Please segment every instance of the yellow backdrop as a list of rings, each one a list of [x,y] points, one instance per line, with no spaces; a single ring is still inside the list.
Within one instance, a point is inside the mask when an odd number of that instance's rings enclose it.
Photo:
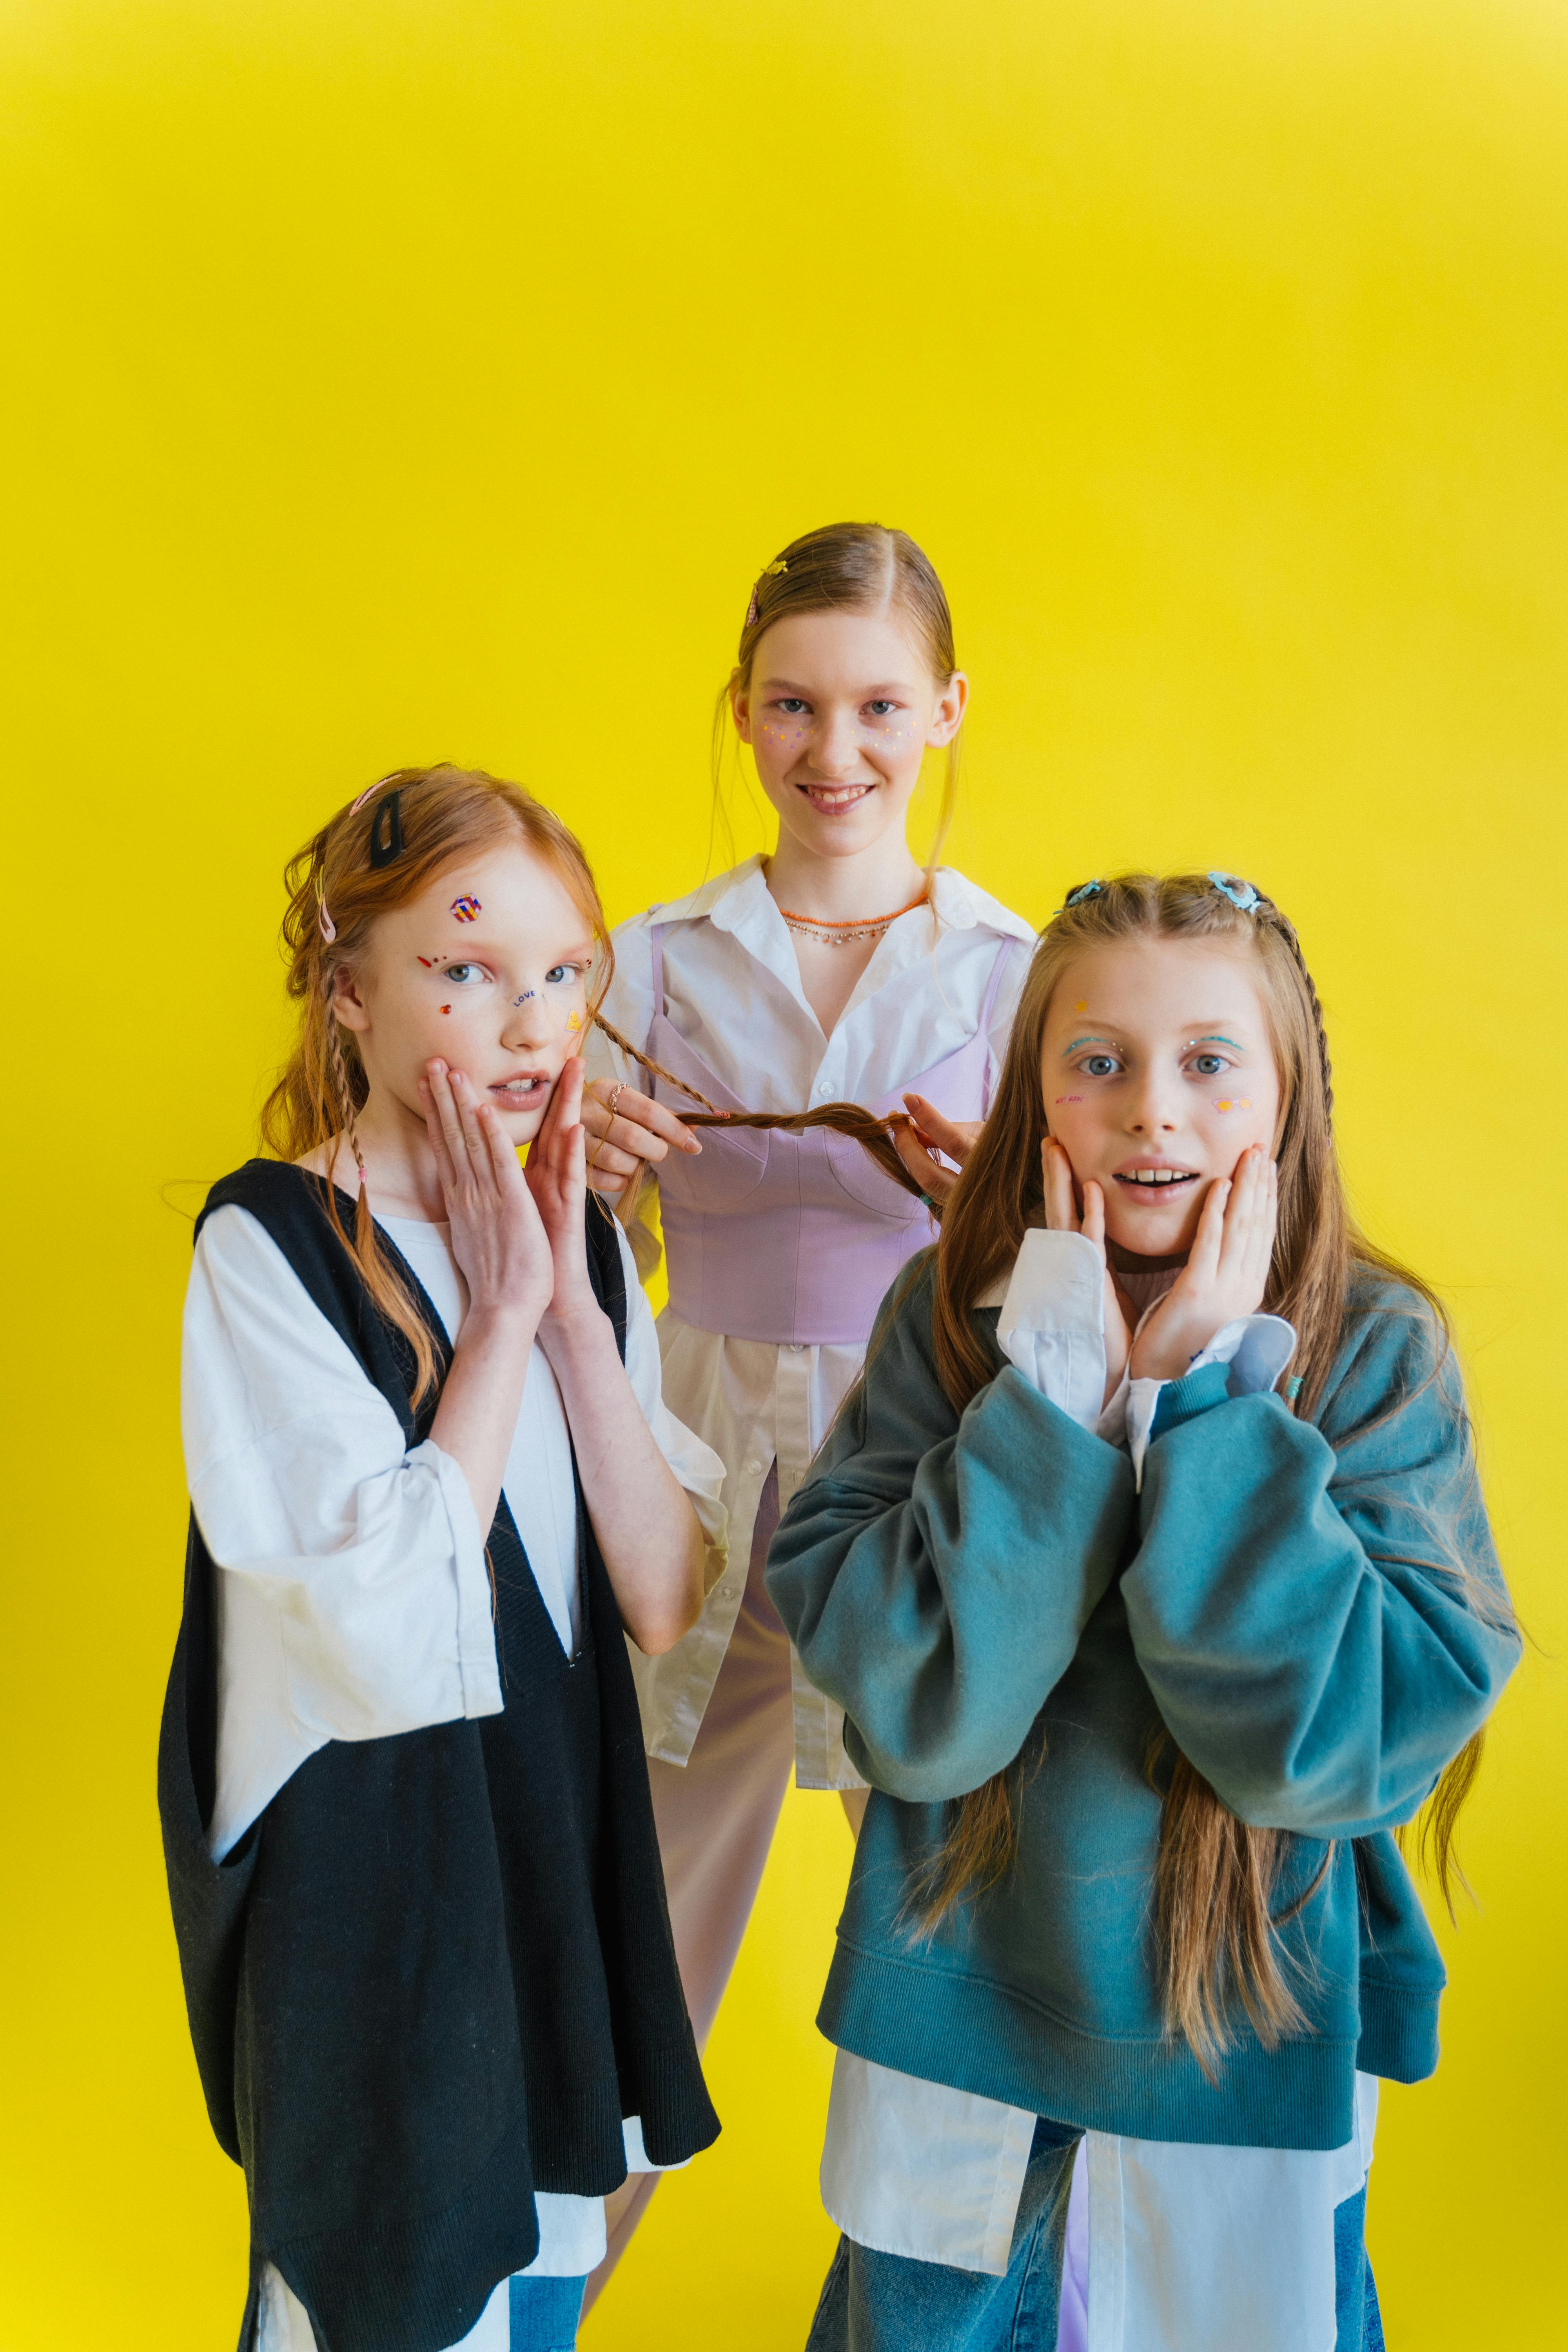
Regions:
[[[6,562],[0,576],[14,1034],[7,1514],[18,1535],[6,1607],[5,2128],[0,2337],[4,2352],[206,2352],[233,2339],[245,2270],[242,2184],[209,2138],[186,2040],[153,1818],[153,1733],[177,1610],[184,1515],[176,1416],[177,1328],[193,1202],[248,1149],[261,1084],[284,1033],[274,936],[282,857],[343,796],[396,763],[449,755],[526,778],[583,833],[616,916],[695,882],[707,855],[706,724],[757,567],[802,527],[851,514],[900,522],[926,543],[948,582],[975,689],[957,863],[1039,919],[1074,879],[1128,862],[1226,864],[1260,879],[1299,919],[1331,1016],[1345,1161],[1367,1225],[1444,1286],[1459,1319],[1500,1540],[1538,1645],[1501,1711],[1465,1851],[1484,1905],[1456,1933],[1437,2081],[1386,2096],[1370,2223],[1392,2343],[1426,2352],[1563,2343],[1564,1818],[1557,1583],[1563,1356],[1561,930],[1568,38],[1560,7],[1499,0],[9,0],[0,27]],[[814,2182],[828,2057],[811,2023],[849,1852],[835,1801],[795,1795],[710,2058],[724,2139],[669,2185],[585,2339],[590,2352],[799,2347],[830,2242]]]

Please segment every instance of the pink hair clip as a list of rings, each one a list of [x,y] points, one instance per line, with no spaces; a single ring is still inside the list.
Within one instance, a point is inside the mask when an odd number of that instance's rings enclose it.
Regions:
[[[329,945],[334,943],[337,936],[336,929],[327,908],[324,897],[324,877],[319,874],[317,879],[318,912],[319,926],[323,941]]]
[[[359,795],[351,806],[348,813],[351,817],[359,812],[375,793],[391,781],[400,772],[395,771],[376,780]]]

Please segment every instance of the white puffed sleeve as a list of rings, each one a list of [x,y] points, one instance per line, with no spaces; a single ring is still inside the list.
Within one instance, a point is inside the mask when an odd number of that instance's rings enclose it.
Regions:
[[[209,1217],[198,1240],[184,1318],[182,1423],[189,1490],[202,1536],[217,1568],[218,1697],[216,1801],[208,1842],[220,1860],[302,1761],[331,1739],[371,1739],[502,1709],[483,1540],[466,1479],[456,1463],[429,1442],[405,1452],[401,1424],[264,1228],[233,1203]]]

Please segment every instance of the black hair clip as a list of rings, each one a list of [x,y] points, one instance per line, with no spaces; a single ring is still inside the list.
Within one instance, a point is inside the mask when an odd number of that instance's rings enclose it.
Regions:
[[[369,860],[373,868],[383,868],[392,864],[401,856],[404,846],[400,815],[400,790],[394,790],[376,804],[372,816],[369,833]]]

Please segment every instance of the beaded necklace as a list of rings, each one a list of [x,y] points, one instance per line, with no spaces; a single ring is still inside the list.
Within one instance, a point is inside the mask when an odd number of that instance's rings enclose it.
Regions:
[[[781,908],[780,913],[789,929],[828,946],[845,946],[881,936],[897,920],[927,902],[928,893],[923,890],[915,900],[884,917],[842,922],[809,918]]]

